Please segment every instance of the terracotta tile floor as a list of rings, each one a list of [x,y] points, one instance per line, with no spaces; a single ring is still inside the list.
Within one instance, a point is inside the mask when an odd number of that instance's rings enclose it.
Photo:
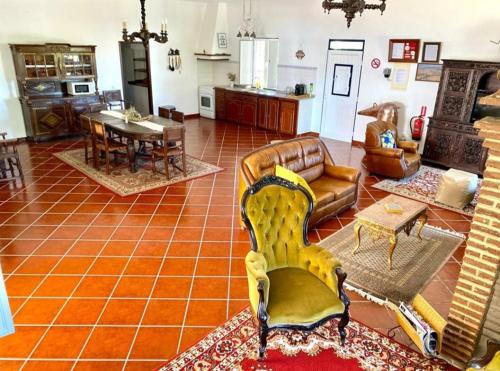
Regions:
[[[187,182],[124,198],[115,195],[53,157],[52,153],[80,146],[77,140],[24,145],[20,149],[26,176],[26,187],[11,183],[0,186],[0,257],[17,332],[0,340],[0,369],[106,369],[151,369],[184,350],[217,326],[248,305],[244,257],[249,248],[247,232],[240,230],[238,222],[237,175],[238,159],[244,154],[279,137],[262,131],[202,119],[188,121],[188,154],[225,168],[224,172]],[[444,316],[448,309],[463,253],[462,246],[423,293]],[[385,192],[370,187],[380,179],[364,175],[361,182],[358,206],[311,231],[310,238],[313,242],[325,237],[352,221],[355,212],[386,196]],[[391,312],[350,292],[352,316],[383,332],[397,324]],[[463,232],[469,231],[470,218],[431,206],[430,224]],[[328,140],[328,145],[336,162],[359,167],[364,150]],[[397,329],[396,338],[406,344],[410,341]]]

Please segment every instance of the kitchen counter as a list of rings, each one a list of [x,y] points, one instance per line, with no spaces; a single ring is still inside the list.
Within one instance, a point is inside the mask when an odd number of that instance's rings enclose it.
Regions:
[[[216,118],[220,120],[224,120],[251,127],[256,127],[267,130],[277,132],[281,134],[294,136],[300,134],[311,132],[311,120],[314,100],[314,96],[303,95],[303,96],[288,95],[282,92],[272,90],[222,86],[215,86],[215,110]]]
[[[275,90],[267,89],[246,88],[225,86],[216,86],[215,88],[234,92],[243,93],[260,96],[272,97],[284,99],[303,100],[308,100],[316,98],[313,94],[312,96],[307,95],[297,96],[292,94],[288,95],[284,92]]]

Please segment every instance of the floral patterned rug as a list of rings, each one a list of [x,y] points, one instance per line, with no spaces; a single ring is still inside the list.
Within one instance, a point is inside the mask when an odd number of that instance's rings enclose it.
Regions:
[[[313,332],[304,332],[296,330],[272,330],[268,338],[267,355],[264,361],[257,361],[258,338],[257,329],[251,311],[247,308],[208,335],[189,349],[158,369],[159,371],[200,370],[395,370],[457,370],[440,359],[430,359],[390,339],[352,319],[346,329],[347,337],[345,347],[340,345],[336,319],[319,327]]]
[[[435,198],[439,185],[441,177],[445,170],[425,166],[421,166],[420,170],[415,175],[398,181],[389,179],[384,180],[372,186],[379,189],[437,206],[462,214],[470,216],[474,216],[474,210],[477,203],[481,181],[479,179],[479,185],[474,198],[472,202],[463,209],[456,208],[436,202]]]
[[[111,160],[111,171],[109,175],[106,174],[104,165],[100,165],[100,170],[95,170],[91,163],[85,164],[84,148],[55,153],[54,156],[81,172],[93,180],[117,194],[121,196],[127,196],[189,180],[201,177],[224,170],[219,167],[188,156],[186,156],[187,168],[187,174],[186,178],[181,171],[176,168],[170,167],[170,179],[168,180],[165,175],[158,173],[152,173],[152,167],[151,160],[143,157],[136,158],[138,172],[132,174],[128,169],[127,163],[122,160],[116,167]],[[158,161],[157,166],[158,170],[163,171],[163,161]]]

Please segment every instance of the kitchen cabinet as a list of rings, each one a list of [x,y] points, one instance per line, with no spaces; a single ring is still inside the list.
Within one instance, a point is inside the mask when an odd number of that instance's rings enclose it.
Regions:
[[[219,120],[225,120],[226,118],[226,107],[225,96],[224,91],[223,91],[219,89],[215,89],[215,99],[216,119]]]
[[[82,132],[79,116],[83,113],[88,111],[91,104],[100,103],[100,98],[98,94],[78,95],[67,95],[66,83],[73,82],[94,82],[97,90],[97,77],[95,57],[95,46],[74,46],[67,44],[12,44],[10,46],[13,58],[27,137],[36,141],[43,139],[51,139],[72,134],[78,134]]]
[[[280,103],[278,99],[270,98],[268,100],[267,129],[269,130],[276,131],[278,131],[279,127],[279,109]]]
[[[241,114],[241,101],[233,97],[227,97],[226,100],[225,110],[226,112],[226,120],[238,123],[240,122]]]
[[[288,135],[295,135],[310,132],[310,125],[312,114],[312,104],[313,100],[307,97],[293,98],[277,93],[275,95],[254,93],[255,92],[239,91],[236,89],[228,89],[216,87],[216,118],[247,126],[255,127]]]
[[[255,127],[257,123],[257,97],[244,97],[241,102],[241,115],[239,123],[249,126]]]
[[[258,100],[258,116],[257,125],[259,128],[266,129],[268,128],[268,124],[269,104],[269,98],[259,97]]]
[[[296,130],[297,114],[297,102],[293,101],[281,100],[280,104],[279,113],[279,132],[284,134],[295,135]]]

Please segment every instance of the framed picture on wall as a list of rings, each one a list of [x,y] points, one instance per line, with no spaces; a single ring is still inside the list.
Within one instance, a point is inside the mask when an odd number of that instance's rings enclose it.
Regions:
[[[227,48],[227,34],[225,33],[217,33],[218,45],[219,48],[223,48],[223,49]]]
[[[418,63],[419,54],[420,46],[420,39],[390,39],[389,42],[389,53],[388,60],[389,62],[412,63]]]
[[[440,60],[441,44],[440,42],[424,42],[423,44],[422,61],[424,63],[439,63]]]
[[[436,82],[440,82],[441,78],[442,70],[443,66],[442,64],[420,63],[417,66],[416,77],[416,81]]]

